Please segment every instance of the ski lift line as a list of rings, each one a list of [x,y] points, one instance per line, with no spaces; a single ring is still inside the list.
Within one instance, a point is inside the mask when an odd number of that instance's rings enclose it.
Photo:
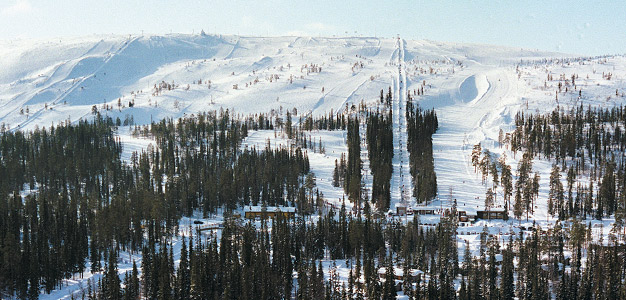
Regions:
[[[399,163],[394,164],[394,183],[399,186],[393,188],[393,198],[395,203],[401,203],[406,206],[411,198],[408,192],[407,188],[411,186],[409,182],[408,176],[404,176],[404,170],[403,166],[405,161],[404,156],[406,155],[405,148],[406,143],[402,140],[406,138],[403,134],[405,130],[402,130],[406,123],[403,119],[405,108],[403,104],[404,94],[403,92],[406,88],[406,76],[403,72],[403,62],[404,52],[402,40],[398,37],[395,54],[397,57],[397,62],[398,72],[393,81],[395,91],[395,95],[392,109],[397,117],[397,119],[394,118],[394,123],[397,122],[397,127],[394,131],[394,143],[398,143],[394,146]]]

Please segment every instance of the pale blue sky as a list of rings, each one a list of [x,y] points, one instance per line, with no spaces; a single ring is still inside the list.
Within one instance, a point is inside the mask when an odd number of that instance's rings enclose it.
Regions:
[[[626,1],[557,0],[531,1],[522,0],[512,1],[485,0],[481,1],[458,0],[406,1],[315,1],[278,0],[266,1],[217,0],[213,1],[185,0],[0,0],[0,39],[76,36],[94,34],[139,34],[143,31],[147,33],[196,33],[203,29],[208,33],[252,35],[288,35],[339,36],[354,35],[391,37],[398,34],[407,39],[426,39],[442,41],[484,43],[588,55],[626,53]]]

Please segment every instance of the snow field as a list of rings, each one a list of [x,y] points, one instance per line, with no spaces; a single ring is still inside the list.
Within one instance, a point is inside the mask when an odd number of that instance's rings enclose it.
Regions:
[[[11,129],[34,129],[91,117],[94,105],[101,114],[124,120],[127,115],[134,117],[135,124],[142,125],[165,118],[178,118],[209,110],[229,109],[241,115],[297,110],[299,116],[342,112],[353,104],[366,103],[370,107],[376,107],[380,90],[393,87],[394,147],[391,208],[400,203],[402,186],[411,193],[404,113],[407,92],[424,89],[424,95],[412,97],[424,109],[434,108],[439,119],[439,130],[433,137],[433,148],[439,193],[431,205],[443,208],[451,207],[450,194],[457,199],[460,210],[474,211],[484,206],[485,191],[492,185],[490,179],[484,184],[471,165],[470,156],[473,145],[479,143],[497,158],[505,154],[514,174],[522,153],[515,154],[497,143],[500,128],[506,133],[514,129],[514,118],[517,113],[548,113],[558,106],[566,111],[575,106],[610,107],[626,104],[626,57],[575,58],[575,56],[491,46],[377,38],[248,37],[228,36],[167,35],[163,36],[101,36],[67,39],[0,41],[0,123]],[[480,221],[458,230],[459,254],[463,254],[464,240],[468,240],[472,251],[476,254],[483,225],[502,242],[508,240],[508,233],[520,234],[521,227],[531,227],[533,222],[545,229],[553,225],[555,220],[548,216],[546,203],[551,162],[535,158],[532,169],[541,175],[541,188],[535,212],[528,221]],[[333,163],[347,150],[344,131],[315,131],[307,133],[316,144],[321,138],[325,153],[307,151],[317,186],[330,206],[340,207],[344,196],[343,190],[332,186]],[[270,147],[288,146],[292,143],[280,131],[251,131],[241,147],[264,149],[269,140]],[[155,141],[133,136],[131,127],[119,127],[118,134],[124,146],[123,160],[129,160],[133,152],[145,149]],[[63,299],[85,287],[88,278],[97,279],[101,274],[85,273],[84,277],[67,280],[64,288],[47,295],[41,295],[42,299]],[[176,262],[180,255],[180,238],[194,221],[223,222],[219,215],[204,219],[200,216],[181,219],[179,236],[172,241]],[[134,259],[140,268],[141,255],[121,252],[119,267],[120,275],[131,268]],[[590,221],[596,238],[608,235],[613,219]],[[361,144],[364,185],[372,191],[366,144]],[[348,268],[343,261],[335,261],[340,280],[347,282]],[[437,224],[439,216],[423,216],[420,221],[426,224]],[[497,188],[496,205],[502,205],[502,188]],[[577,75],[576,86],[565,84],[572,74]],[[153,89],[161,83],[170,84],[173,88]],[[333,262],[324,260],[324,270],[328,270]],[[559,81],[564,86],[563,92],[556,93]],[[359,131],[365,136],[365,126]]]

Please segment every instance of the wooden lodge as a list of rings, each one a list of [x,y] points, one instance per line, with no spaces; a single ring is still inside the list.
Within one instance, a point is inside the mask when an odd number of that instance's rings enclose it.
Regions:
[[[221,223],[217,224],[212,224],[200,225],[196,227],[199,232],[205,231],[209,231],[222,230],[224,227],[225,226]]]
[[[396,266],[393,267],[394,275],[394,279],[402,281],[405,277],[404,271],[403,269]],[[418,276],[422,275],[423,277],[424,272],[420,270],[414,269],[410,269],[409,272],[408,276],[411,280],[415,281],[416,280]],[[377,270],[379,271],[378,272],[379,278],[384,280],[386,275],[386,267],[382,267]]]
[[[494,209],[486,210],[477,210],[476,213],[476,218],[481,219],[505,219],[507,213],[504,209],[498,208],[492,208]]]
[[[407,206],[401,205],[397,205],[396,208],[396,215],[401,216],[405,216],[407,213]]]
[[[295,207],[270,206],[266,207],[258,206],[245,206],[244,209],[244,214],[245,218],[250,219],[255,219],[260,218],[262,219],[275,218],[279,215],[283,216],[282,217],[290,219],[295,218]]]
[[[458,211],[458,217],[460,222],[466,222],[470,221],[470,219],[466,211],[460,211],[462,210]]]
[[[415,214],[422,215],[434,215],[436,210],[435,208],[431,207],[417,207],[412,209]]]

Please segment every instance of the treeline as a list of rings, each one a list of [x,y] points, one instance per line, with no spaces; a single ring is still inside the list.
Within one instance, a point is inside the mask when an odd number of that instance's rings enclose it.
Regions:
[[[506,163],[506,155],[503,155],[496,159],[489,150],[483,150],[480,143],[473,146],[471,157],[471,162],[474,167],[475,172],[481,173],[482,177],[482,183],[485,184],[488,178],[491,178],[492,186],[487,189],[485,200],[485,209],[490,210],[495,204],[498,186],[502,188],[505,213],[505,219],[508,219],[508,213],[511,206],[511,197],[515,192],[515,201],[513,206],[515,215],[519,218],[524,212],[531,213],[534,207],[533,202],[538,195],[539,181],[540,178],[538,173],[532,174],[532,161],[530,156],[525,153],[520,161],[518,165],[516,177],[517,181],[514,182],[511,166]]]
[[[356,204],[357,208],[362,208],[361,200],[369,201],[369,197],[363,189],[362,176],[361,143],[360,126],[366,125],[365,140],[367,144],[370,167],[373,177],[373,184],[371,196],[372,202],[380,212],[386,211],[390,205],[390,181],[393,170],[392,162],[393,154],[393,128],[391,102],[391,88],[389,88],[388,94],[384,97],[384,91],[380,90],[380,107],[375,111],[371,110],[363,103],[357,106],[353,104],[349,109],[346,105],[346,110],[351,111],[346,120],[342,115],[337,115],[337,121],[346,122],[348,156],[342,154],[340,160],[335,162],[335,168],[333,174],[333,186],[337,187],[342,186],[350,201]],[[361,118],[365,120],[364,124],[361,123]],[[330,113],[328,118],[333,117]]]
[[[47,293],[60,285],[62,280],[85,271],[86,261],[90,259],[92,272],[102,271],[102,257],[113,251],[141,251],[145,243],[146,227],[152,228],[155,236],[172,237],[176,232],[180,217],[200,210],[206,215],[216,213],[218,208],[229,210],[248,204],[296,206],[300,215],[315,211],[318,200],[310,188],[304,188],[305,175],[309,173],[309,163],[306,154],[298,148],[286,149],[240,150],[241,140],[248,134],[246,129],[268,125],[262,118],[245,119],[235,118],[226,112],[202,114],[193,118],[184,118],[177,121],[167,120],[134,130],[138,133],[154,137],[157,145],[139,153],[133,153],[129,163],[121,161],[122,146],[114,134],[114,121],[99,116],[92,122],[82,121],[75,125],[63,124],[46,130],[3,132],[0,136],[0,229],[0,290],[9,295],[34,298],[43,288]]]
[[[609,154],[615,151],[626,151],[626,107],[621,106],[603,109],[589,107],[585,109],[582,104],[566,112],[558,107],[550,113],[542,115],[538,114],[525,116],[523,112],[518,113],[515,118],[516,129],[511,133],[506,135],[500,134],[500,143],[509,144],[513,152],[523,150],[528,151],[532,156],[541,155],[547,158],[555,158],[557,162],[563,159],[576,159],[582,168],[587,161],[591,164],[595,164],[597,159],[601,163],[608,160]]]
[[[373,202],[381,212],[386,212],[390,206],[390,182],[393,170],[392,162],[393,154],[393,132],[392,113],[390,108],[387,112],[372,111],[367,114],[366,124],[367,126],[366,133],[366,137],[370,167],[373,177],[372,194],[371,198]],[[381,91],[381,101],[382,99],[382,89]]]
[[[526,161],[537,156],[554,159],[549,181],[550,187],[548,201],[548,214],[564,219],[574,217],[602,219],[607,216],[615,216],[617,223],[622,224],[626,213],[626,165],[622,154],[626,149],[626,136],[624,132],[626,124],[626,109],[622,106],[604,109],[579,106],[567,112],[557,108],[549,114],[541,115],[528,115],[518,114],[516,118],[517,129],[510,134],[502,135],[501,139],[513,152],[523,150]]]
[[[419,226],[415,220],[407,225],[396,223],[386,226],[371,216],[370,207],[366,203],[363,218],[353,218],[343,206],[338,212],[333,209],[326,215],[313,222],[306,222],[302,219],[290,221],[279,217],[270,224],[263,220],[259,228],[250,223],[244,224],[232,219],[226,221],[219,240],[215,235],[195,235],[178,241],[181,250],[179,265],[175,265],[172,252],[173,241],[150,235],[153,231],[149,230],[148,241],[143,249],[142,275],[138,276],[136,271],[127,272],[124,285],[107,274],[117,269],[116,252],[109,253],[103,279],[97,282],[90,282],[89,287],[75,296],[93,299],[111,299],[110,295],[115,295],[114,299],[136,299],[138,294],[143,299],[363,299],[395,299],[397,292],[392,267],[399,261],[405,270],[414,269],[426,270],[425,274],[405,282],[405,294],[410,295],[415,299],[444,298],[454,298],[456,294],[453,281],[460,271],[454,235],[455,228],[450,219],[436,228],[427,230]],[[340,281],[336,264],[322,265],[322,261],[329,259],[336,260],[346,260],[350,271],[347,282]],[[379,271],[382,267],[387,271],[382,280]],[[426,285],[427,276],[431,283]]]
[[[360,147],[361,141],[360,132],[359,134],[360,122],[358,116],[349,116],[347,123],[347,141],[348,153],[347,164],[344,169],[345,171],[343,182],[344,182],[344,191],[348,196],[350,201],[356,203],[358,208],[360,206],[362,183],[362,175],[361,171],[362,167],[362,163],[360,155],[361,148]]]
[[[28,134],[21,132],[3,132],[0,136],[0,213],[0,254],[2,260],[0,267],[0,291],[11,293],[17,292],[20,297],[37,298],[41,287],[49,292],[64,278],[68,278],[74,273],[83,273],[89,252],[88,236],[112,237],[114,222],[103,228],[99,226],[114,216],[109,213],[109,208],[116,205],[117,198],[110,195],[129,188],[127,170],[122,167],[119,159],[122,149],[120,142],[114,137],[111,119],[98,118],[92,123],[82,121],[75,125],[60,125],[49,130],[36,130]],[[21,197],[24,190],[32,191],[25,197]]]
[[[234,118],[227,112],[202,114],[194,118],[184,118],[175,123],[171,120],[164,120],[151,126],[149,134],[156,139],[160,151],[155,151],[148,161],[155,162],[152,172],[153,177],[161,178],[155,182],[157,191],[161,189],[159,181],[166,181],[166,190],[172,191],[181,201],[180,205],[185,215],[191,214],[194,209],[201,209],[205,214],[214,213],[222,206],[232,210],[241,205],[254,204],[279,205],[294,204],[297,197],[299,186],[299,179],[309,172],[309,163],[305,153],[298,148],[284,148],[272,149],[268,146],[262,151],[253,148],[240,150],[241,140],[247,136],[247,128],[265,128],[261,124],[268,120],[261,115],[256,119],[249,118],[244,121]]]
[[[299,122],[299,129],[307,131],[316,130],[347,130],[349,116],[356,114],[363,117],[368,111],[368,106],[362,101],[357,104],[346,104],[342,112],[334,112],[331,110],[328,114],[320,116],[314,117],[310,114],[300,117]]]
[[[309,131],[314,130],[345,130],[347,125],[347,119],[345,114],[339,113],[335,113],[331,110],[327,115],[320,116],[315,118],[310,115],[300,118],[301,129]]]
[[[395,299],[399,288],[410,299],[620,299],[626,297],[625,271],[624,267],[626,248],[617,244],[617,236],[610,234],[607,242],[593,235],[591,226],[575,221],[565,228],[558,222],[547,231],[535,226],[503,238],[490,232],[485,226],[473,251],[468,241],[458,246],[455,205],[435,228],[420,226],[417,215],[409,223],[383,223],[373,218],[366,203],[363,218],[352,218],[343,206],[338,213],[333,210],[315,222],[291,221],[278,218],[269,226],[263,220],[261,228],[228,220],[220,239],[195,235],[187,239],[183,238],[179,265],[174,264],[171,241],[151,238],[145,247],[141,278],[133,270],[127,273],[124,285],[105,278],[83,292],[92,299],[110,299],[103,295],[133,296],[139,294],[146,299],[268,299],[285,298],[308,299]],[[349,271],[347,282],[340,281],[337,267],[334,263],[322,265],[322,260],[344,260]],[[394,267],[402,269],[403,274],[416,274],[396,281]],[[105,270],[116,270],[116,259],[109,259]]]
[[[409,93],[408,93],[406,106],[407,138],[407,148],[409,152],[410,173],[413,179],[413,197],[415,197],[418,203],[422,203],[435,197],[437,193],[437,186],[436,175],[434,169],[434,162],[432,146],[432,136],[438,128],[438,122],[436,114],[434,110],[422,110],[419,106],[414,104]]]
[[[468,249],[470,243],[466,242],[461,268],[462,278],[458,299],[623,299],[626,295],[626,291],[623,278],[624,247],[616,245],[613,239],[607,246],[595,241],[590,227],[575,221],[570,229],[564,229],[560,223],[546,232],[536,227],[531,228],[530,232],[521,232],[519,236],[510,235],[507,241],[501,241],[495,236],[488,234],[487,226],[480,235],[480,248],[476,257]],[[586,252],[587,264],[583,263]],[[571,255],[566,254],[569,250]]]

